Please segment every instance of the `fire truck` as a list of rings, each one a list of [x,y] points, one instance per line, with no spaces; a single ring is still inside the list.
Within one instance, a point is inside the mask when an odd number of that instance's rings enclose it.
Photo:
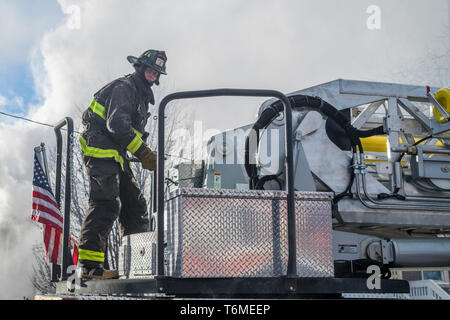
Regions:
[[[287,94],[272,90],[221,89],[172,93],[161,100],[158,112],[157,175],[152,179],[151,224],[149,232],[124,237],[119,252],[119,280],[79,280],[66,270],[72,270],[69,246],[70,222],[70,166],[66,165],[63,259],[62,266],[53,266],[57,289],[55,297],[76,298],[130,298],[134,299],[187,298],[344,298],[352,295],[397,298],[412,298],[412,286],[407,280],[393,279],[392,270],[396,268],[450,267],[450,90],[445,88],[339,79]],[[169,169],[165,168],[165,108],[173,100],[205,98],[223,96],[262,97],[267,99],[259,107],[256,122],[212,136],[207,145],[207,157],[200,162],[186,162]],[[67,126],[68,138],[73,131],[73,121],[66,117],[56,126],[57,148],[56,198],[61,199],[62,128]],[[72,157],[69,137],[66,160]],[[441,295],[449,294],[443,285]]]

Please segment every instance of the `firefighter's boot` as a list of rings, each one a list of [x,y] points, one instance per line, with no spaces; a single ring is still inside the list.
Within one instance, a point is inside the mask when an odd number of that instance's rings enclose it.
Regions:
[[[78,275],[80,278],[87,279],[115,279],[119,277],[118,275],[118,271],[116,270],[106,270],[103,265],[103,263],[100,264],[96,263],[89,262],[83,261],[79,261],[78,266]]]
[[[106,270],[102,267],[98,267],[90,268],[82,267],[80,271],[80,278],[89,279],[116,279],[119,277],[118,272],[117,270]]]

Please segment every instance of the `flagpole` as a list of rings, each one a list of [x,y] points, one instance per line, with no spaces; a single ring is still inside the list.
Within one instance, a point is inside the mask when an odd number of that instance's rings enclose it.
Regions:
[[[57,161],[56,174],[55,197],[57,203],[61,208],[61,181],[62,159],[62,139],[61,128],[67,124],[67,142],[66,165],[65,188],[65,203],[64,210],[63,241],[62,264],[61,276],[61,280],[67,280],[67,268],[70,263],[70,251],[69,246],[70,224],[71,187],[71,175],[73,128],[73,121],[70,117],[66,117],[57,124],[56,124],[54,129],[57,140]]]
[[[48,169],[48,163],[47,161],[45,143],[43,142],[41,142],[40,147],[41,153],[42,151],[41,157],[44,165],[45,175],[46,173],[48,183],[50,187],[51,190],[52,188],[51,181]]]

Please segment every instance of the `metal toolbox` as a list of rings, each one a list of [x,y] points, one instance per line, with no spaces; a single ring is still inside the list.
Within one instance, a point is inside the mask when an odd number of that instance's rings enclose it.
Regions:
[[[156,232],[145,232],[127,236],[122,239],[122,245],[119,249],[119,266],[118,270],[121,277],[132,278],[148,277],[156,274]]]
[[[212,277],[274,277],[286,275],[288,257],[286,192],[271,191],[210,189],[178,189],[167,196],[165,218],[165,255],[166,275],[183,278]],[[302,277],[334,277],[332,242],[331,207],[332,194],[320,192],[295,192],[297,260],[297,276]],[[132,278],[156,274],[156,232],[149,232],[130,236],[121,249],[121,274]]]

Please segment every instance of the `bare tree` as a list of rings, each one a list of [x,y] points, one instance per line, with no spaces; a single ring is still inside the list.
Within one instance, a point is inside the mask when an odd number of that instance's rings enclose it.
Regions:
[[[426,54],[417,60],[414,65],[399,69],[393,72],[393,76],[396,81],[406,82],[410,82],[413,84],[419,84],[416,82],[423,82],[424,79],[431,81],[430,86],[437,86],[441,88],[448,87],[450,82],[450,29],[443,27],[444,34],[434,35],[434,37],[437,41],[442,44],[441,48],[427,48]]]
[[[49,264],[45,258],[45,252],[44,247],[42,243],[33,246],[33,275],[31,279],[33,286],[39,294],[50,294],[55,293],[56,289],[55,283],[51,282],[51,269]]]

